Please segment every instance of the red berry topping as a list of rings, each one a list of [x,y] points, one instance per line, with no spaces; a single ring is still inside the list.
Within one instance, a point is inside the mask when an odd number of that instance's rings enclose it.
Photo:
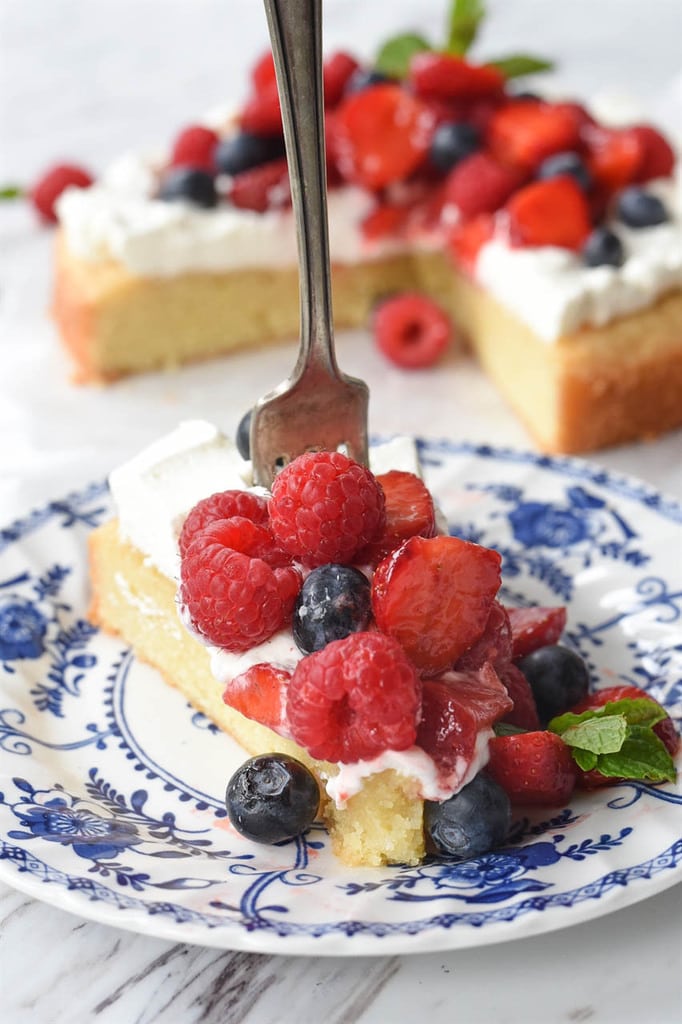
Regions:
[[[449,252],[457,265],[465,272],[471,276],[475,273],[476,263],[482,246],[493,238],[495,229],[493,217],[489,214],[482,214],[470,221],[456,225],[449,234],[448,243]]]
[[[528,608],[507,608],[512,633],[513,645],[513,658],[517,659],[533,652],[541,647],[557,644],[564,630],[566,623],[566,609],[562,607],[530,607]]]
[[[206,526],[198,535],[204,544],[215,542],[255,558],[261,558],[273,568],[291,566],[291,557],[279,548],[268,525],[259,525],[244,517],[234,516],[228,519],[215,520]]]
[[[386,750],[402,750],[414,745],[421,695],[421,686],[414,667],[394,640],[379,633],[360,632],[330,643],[321,650],[306,657],[298,663],[288,688],[287,715],[291,736],[316,758],[347,763],[374,758]]]
[[[589,171],[594,181],[608,192],[616,191],[638,180],[638,171],[644,165],[645,151],[645,141],[636,129],[610,129],[595,125],[589,125],[584,131],[587,153],[586,160]]]
[[[629,685],[616,685],[601,689],[591,694],[571,710],[574,714],[579,714],[586,710],[591,710],[602,707],[608,703],[621,700],[632,699],[648,699],[658,704],[658,702],[645,691],[635,686]],[[671,718],[667,717],[654,725],[652,729],[665,745],[671,755],[675,755],[680,745],[680,737]]]
[[[378,190],[393,182],[407,178],[423,161],[427,155],[433,128],[433,115],[423,103],[400,87],[392,84],[377,84],[347,97],[336,111],[335,132],[336,163],[345,179],[373,190]]]
[[[502,93],[505,79],[499,70],[491,66],[474,66],[457,57],[431,52],[417,53],[411,60],[408,79],[417,95],[425,97],[465,99],[473,99]]]
[[[276,81],[263,86],[245,102],[240,115],[240,126],[243,131],[260,136],[281,136],[283,131],[279,96]]]
[[[358,551],[373,540],[383,528],[385,520],[384,494],[370,471],[340,452],[307,452],[294,460],[276,476],[269,505],[271,528],[280,546],[311,568],[331,562],[349,563]]]
[[[171,151],[170,166],[184,166],[204,170],[210,173],[215,172],[214,153],[219,140],[216,132],[202,125],[194,125],[184,129],[176,138]]]
[[[181,563],[180,599],[194,628],[208,642],[234,652],[244,651],[266,640],[286,624],[290,618],[301,581],[300,573],[294,568],[273,568],[264,561],[214,542],[205,544],[200,534],[186,551]]]
[[[568,104],[552,104],[529,100],[519,100],[500,107],[491,117],[488,127],[488,143],[495,156],[502,162],[533,171],[547,157],[555,153],[575,150],[579,143],[580,122],[575,110]]]
[[[500,582],[500,555],[495,551],[449,536],[439,536],[432,538],[412,537],[378,566],[372,581],[372,604],[377,626],[400,642],[408,655],[423,673],[435,675],[452,667],[460,656],[477,641],[484,632]]]
[[[511,246],[557,246],[575,250],[580,249],[592,230],[588,205],[583,193],[575,181],[568,175],[532,183],[515,193],[504,208]]]
[[[461,216],[468,219],[483,213],[492,213],[501,207],[522,182],[523,176],[519,171],[502,165],[487,153],[479,152],[466,157],[458,163],[448,176],[445,190],[446,202],[452,202],[458,209]]]
[[[76,165],[65,164],[52,167],[35,183],[31,190],[30,197],[34,207],[42,219],[47,222],[55,223],[57,219],[55,204],[66,188],[72,186],[82,188],[90,186],[93,182],[92,176],[84,169]]]
[[[665,137],[650,125],[637,125],[630,130],[638,137],[643,148],[643,158],[637,172],[636,181],[642,183],[656,178],[672,176],[675,164],[675,153]]]
[[[276,75],[273,54],[269,49],[261,56],[253,67],[251,73],[251,78],[256,92],[259,92],[267,88],[276,82]]]
[[[374,316],[374,335],[380,351],[397,366],[408,369],[424,368],[433,365],[441,356],[452,338],[452,325],[446,313],[431,298],[416,292],[409,292],[387,299],[378,306]]]
[[[486,663],[478,670],[466,672],[449,672],[439,679],[425,680],[423,686],[422,714],[417,734],[417,742],[435,761],[442,773],[455,775],[461,781],[476,755],[476,741],[480,731],[488,728],[510,709],[511,702],[493,667]]]
[[[507,793],[512,803],[520,804],[553,805],[565,804],[573,793],[576,777],[576,766],[569,749],[558,735],[544,731],[537,731],[508,736],[493,737],[490,742],[490,758],[486,771]]]
[[[384,493],[386,504],[386,521],[383,533],[378,536],[375,541],[357,555],[358,564],[368,564],[376,566],[409,537],[419,535],[427,537],[433,536],[435,532],[435,511],[432,497],[422,480],[414,474],[407,472],[394,470],[376,477]]]
[[[455,667],[458,671],[466,671],[479,669],[487,662],[493,665],[496,669],[501,665],[505,666],[511,661],[512,647],[512,637],[511,628],[507,611],[498,601],[493,601],[483,634],[462,656],[458,661]]]
[[[530,731],[537,731],[541,728],[536,702],[530,684],[519,668],[511,663],[504,665],[496,666],[499,675],[513,703],[513,709],[505,715],[504,721]]]
[[[286,711],[287,689],[292,674],[269,663],[259,663],[232,679],[227,685],[223,695],[223,702],[249,718],[280,733],[286,730]]]
[[[266,499],[250,492],[239,490],[229,490],[218,492],[198,502],[186,517],[179,539],[179,548],[182,556],[197,533],[216,520],[227,519],[238,516],[250,519],[253,523],[266,524],[268,516]]]
[[[282,158],[249,169],[233,176],[228,197],[235,207],[261,212],[271,209],[283,208],[289,205],[291,200],[287,163],[286,159]]]
[[[336,107],[341,100],[346,86],[350,78],[360,65],[352,56],[344,52],[340,51],[331,55],[324,61],[323,68],[324,102],[326,108]]]

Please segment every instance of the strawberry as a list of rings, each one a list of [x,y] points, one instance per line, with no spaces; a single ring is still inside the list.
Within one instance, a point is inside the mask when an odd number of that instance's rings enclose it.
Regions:
[[[424,680],[421,718],[417,733],[417,744],[433,758],[441,772],[456,777],[454,781],[461,782],[475,757],[477,737],[482,730],[490,728],[510,707],[511,701],[491,665],[485,663],[480,669],[463,672],[449,672],[438,679]]]
[[[507,608],[512,633],[513,649],[512,656],[514,660],[531,653],[541,647],[558,643],[566,625],[566,609],[562,607],[530,607],[528,608]]]
[[[519,190],[504,207],[510,242],[513,247],[540,246],[556,246],[577,250],[581,248],[591,231],[589,208],[584,195],[575,181],[569,175],[535,182]]]
[[[513,735],[492,737],[489,748],[490,758],[485,771],[507,792],[512,804],[564,805],[573,793],[576,777],[576,766],[568,746],[557,735],[544,731],[536,731]]]
[[[276,77],[273,54],[269,49],[261,56],[253,67],[251,73],[252,82],[257,93],[267,88],[276,81]]]
[[[536,731],[540,729],[540,721],[534,696],[528,681],[519,668],[512,663],[495,666],[501,679],[513,703],[513,709],[505,716],[504,721],[529,731]]]
[[[587,151],[586,162],[590,173],[596,183],[610,192],[616,191],[637,180],[639,171],[644,164],[646,149],[645,139],[636,129],[608,129],[597,125],[587,127],[584,134]]]
[[[360,226],[364,239],[369,242],[380,240],[389,237],[398,237],[402,235],[407,224],[409,216],[409,208],[405,206],[387,203],[378,203],[364,219]]]
[[[635,125],[631,130],[638,138],[643,148],[643,159],[638,168],[635,180],[641,183],[657,178],[672,176],[675,164],[675,153],[665,137],[650,125]]]
[[[336,107],[341,100],[346,86],[350,78],[360,65],[352,56],[342,51],[330,55],[324,62],[323,68],[324,102],[326,108]]]
[[[584,711],[599,708],[611,702],[628,699],[648,699],[658,704],[658,702],[645,691],[635,686],[629,685],[617,685],[601,689],[589,695],[570,711],[578,715]],[[671,755],[675,755],[680,745],[680,737],[673,721],[669,716],[652,726],[653,731],[664,744]]]
[[[488,662],[497,669],[501,666],[506,666],[510,662],[512,650],[511,629],[508,615],[505,609],[498,601],[494,601],[492,605],[484,631],[478,641],[469,648],[456,663],[455,669],[459,671],[465,671],[478,669]]]
[[[269,663],[258,663],[228,682],[223,695],[223,702],[249,718],[256,721],[267,727],[279,732],[285,731],[287,689],[292,674]]]
[[[267,210],[286,207],[290,202],[290,191],[286,158],[281,158],[236,174],[232,180],[228,196],[235,207],[262,212]]]
[[[378,190],[393,182],[407,178],[424,160],[428,151],[433,127],[433,116],[422,102],[396,85],[384,83],[375,85],[347,97],[336,111],[334,147],[336,162],[344,178],[372,190]]]
[[[264,86],[247,100],[240,114],[240,126],[243,131],[260,136],[281,136],[283,131],[279,98],[276,81]]]
[[[437,674],[451,668],[459,657],[478,640],[483,633],[500,583],[500,557],[497,552],[451,536],[439,536],[431,538],[412,537],[377,566],[372,583],[372,604],[377,627],[398,639],[409,656],[424,674]]]
[[[555,153],[574,150],[578,146],[580,125],[574,109],[568,104],[553,104],[530,100],[518,100],[501,107],[491,116],[488,126],[487,140],[492,153],[502,162],[531,171],[537,168],[545,158]]]
[[[481,247],[493,238],[495,226],[492,214],[482,214],[463,224],[456,224],[449,233],[447,244],[449,251],[455,262],[463,271],[473,276]]]
[[[435,512],[432,497],[422,480],[412,473],[395,470],[375,476],[385,495],[386,524],[382,534],[373,542],[362,550],[355,560],[362,565],[367,564],[376,566],[409,537],[418,535],[428,537],[434,536],[435,530]]]
[[[448,175],[445,186],[445,200],[454,204],[463,218],[470,219],[482,213],[492,213],[502,206],[523,181],[523,175],[516,170],[502,165],[486,152],[477,152],[461,160]]]
[[[504,75],[495,67],[473,65],[456,56],[429,51],[415,54],[410,61],[408,80],[417,96],[440,98],[471,99],[501,94],[504,87]]]
[[[219,141],[216,132],[202,125],[191,125],[182,130],[175,139],[171,150],[170,167],[184,166],[204,170],[210,173],[215,173],[214,154]]]

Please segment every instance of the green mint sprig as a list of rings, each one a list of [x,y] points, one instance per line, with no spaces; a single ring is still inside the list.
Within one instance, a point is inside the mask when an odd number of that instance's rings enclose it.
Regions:
[[[377,70],[391,77],[399,79],[407,76],[411,60],[416,54],[424,52],[442,53],[457,57],[465,57],[476,39],[485,16],[485,6],[482,0],[452,0],[447,21],[446,41],[442,46],[433,45],[422,35],[412,32],[403,33],[390,38],[379,49],[374,64]],[[550,70],[555,66],[551,61],[528,54],[517,54],[485,62],[498,68],[507,79]]]
[[[7,185],[5,186],[0,186],[0,201],[14,200],[15,199],[24,197],[26,194],[26,190],[18,185]]]
[[[580,768],[586,771],[598,770],[604,777],[642,779],[654,782],[675,781],[676,771],[671,755],[653,730],[654,725],[666,717],[666,711],[654,701],[642,698],[609,702],[602,707],[576,714],[568,712],[549,721],[548,730],[559,735],[570,748],[573,757]]]

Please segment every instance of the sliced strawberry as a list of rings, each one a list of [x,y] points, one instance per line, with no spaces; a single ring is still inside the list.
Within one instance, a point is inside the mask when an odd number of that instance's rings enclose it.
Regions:
[[[589,695],[571,710],[576,714],[580,714],[586,710],[592,710],[602,707],[610,702],[628,699],[648,699],[657,704],[659,703],[645,691],[635,686],[629,685],[617,685],[601,689]],[[654,725],[653,730],[666,747],[671,755],[675,755],[680,745],[680,737],[672,720],[669,716]]]
[[[535,182],[526,186],[514,194],[505,207],[510,244],[515,247],[540,246],[556,246],[577,250],[581,248],[592,229],[588,205],[583,193],[575,181],[567,175]]]
[[[416,94],[422,97],[468,99],[488,96],[502,93],[505,80],[501,72],[495,67],[474,65],[454,56],[432,52],[423,52],[415,55],[410,62],[408,80]]]
[[[513,703],[513,709],[505,716],[504,721],[529,731],[538,731],[541,727],[535,699],[530,684],[519,668],[511,663],[497,666],[497,670],[501,680],[504,684]]]
[[[445,184],[445,200],[455,205],[463,218],[470,219],[482,213],[491,213],[499,209],[523,182],[523,176],[519,171],[502,165],[487,153],[478,152],[461,160],[449,174]]]
[[[172,167],[183,166],[205,170],[210,173],[215,172],[214,153],[219,140],[216,132],[202,125],[191,125],[182,130],[174,140],[169,163]]]
[[[326,108],[336,107],[341,100],[346,86],[350,78],[360,65],[352,56],[342,51],[330,55],[324,62],[323,68],[324,102]]]
[[[262,212],[271,209],[283,208],[289,205],[291,200],[287,164],[286,158],[282,158],[244,171],[234,176],[229,192],[229,198],[235,207]]]
[[[500,107],[490,118],[487,136],[488,144],[494,155],[502,162],[531,171],[537,168],[544,159],[552,154],[575,149],[579,142],[580,125],[574,109],[568,104],[553,104],[530,100],[519,100]]]
[[[392,237],[398,237],[403,234],[408,222],[410,212],[408,207],[389,203],[380,203],[365,217],[360,226],[363,237],[370,242]]]
[[[410,657],[422,672],[435,675],[452,667],[459,657],[478,640],[483,633],[500,583],[500,555],[492,550],[451,536],[438,536],[432,538],[412,537],[378,566],[372,581],[372,604],[376,622],[380,629],[396,638]]]
[[[276,81],[264,86],[247,100],[240,114],[240,125],[243,131],[260,136],[281,136],[283,131],[279,98]]]
[[[422,480],[412,473],[395,470],[375,476],[384,493],[386,501],[386,525],[383,534],[360,553],[357,559],[359,564],[377,565],[408,538],[416,535],[431,537],[435,532],[435,512],[432,497]]]
[[[513,645],[513,658],[517,659],[531,653],[541,647],[558,643],[566,624],[566,609],[562,607],[534,607],[525,608],[507,608],[512,633]]]
[[[672,176],[676,160],[674,151],[664,136],[650,125],[637,125],[630,130],[639,138],[644,150],[643,159],[637,171],[636,181],[642,183],[653,179]]]
[[[491,665],[485,663],[480,669],[468,672],[450,672],[437,679],[425,680],[423,684],[422,715],[417,734],[417,744],[433,758],[441,772],[450,778],[455,784],[463,780],[476,755],[476,740],[481,731],[489,728],[509,710],[511,703],[505,689]]]
[[[344,178],[372,190],[380,189],[393,182],[407,178],[423,161],[428,151],[433,128],[433,116],[423,103],[398,86],[391,84],[378,84],[347,97],[336,111],[335,139],[336,161]]]
[[[512,647],[512,637],[509,617],[506,610],[498,601],[494,601],[483,633],[476,643],[469,648],[456,663],[455,667],[456,671],[466,671],[479,669],[487,662],[493,665],[497,670],[500,665],[506,665],[511,661]]]
[[[608,129],[598,125],[588,126],[583,134],[587,149],[586,160],[589,172],[596,183],[610,192],[620,189],[638,179],[639,169],[643,166],[645,155],[645,139],[634,129]]]
[[[251,80],[257,93],[268,88],[276,81],[276,77],[273,54],[269,49],[268,51],[264,52],[253,67],[251,73]]]
[[[450,232],[447,240],[448,250],[457,265],[469,275],[474,276],[478,256],[482,246],[492,239],[495,227],[492,215],[488,214],[482,214],[470,221],[463,224],[456,224]]]
[[[558,735],[544,731],[535,731],[515,735],[494,737],[490,742],[490,759],[486,768],[487,773],[506,791],[513,804],[554,805],[565,804],[573,792],[576,778],[576,766],[569,749]]]
[[[286,709],[287,689],[292,674],[269,663],[259,663],[232,679],[227,685],[223,694],[223,702],[238,711],[246,717],[278,732],[286,732]]]

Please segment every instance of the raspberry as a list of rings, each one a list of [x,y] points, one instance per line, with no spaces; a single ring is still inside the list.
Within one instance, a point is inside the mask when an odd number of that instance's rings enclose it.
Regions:
[[[286,727],[286,695],[291,673],[268,663],[258,663],[228,682],[223,695],[223,702],[238,711],[248,718],[276,731],[282,732]]]
[[[193,125],[186,128],[176,137],[171,151],[170,166],[181,166],[204,170],[210,173],[215,173],[214,153],[219,140],[217,133],[202,125]]]
[[[243,131],[260,136],[281,136],[283,131],[279,96],[276,81],[273,81],[269,84],[264,86],[247,100],[240,113],[240,126]]]
[[[263,212],[269,209],[283,208],[289,205],[291,200],[287,163],[286,159],[282,158],[257,166],[236,174],[232,181],[228,197],[235,207]]]
[[[271,568],[265,561],[231,549],[215,542],[205,544],[200,534],[186,551],[181,563],[180,599],[194,628],[207,642],[234,652],[243,652],[266,640],[286,624],[290,618],[301,580],[299,572],[292,568]]]
[[[199,501],[188,514],[183,525],[179,540],[180,555],[183,555],[196,534],[212,522],[237,516],[246,518],[257,524],[267,523],[268,516],[266,499],[250,492],[239,490],[228,490],[215,493]]]
[[[213,542],[219,543],[224,546],[256,558],[260,558],[273,568],[285,567],[291,565],[291,558],[277,546],[271,531],[268,525],[259,525],[244,517],[235,516],[228,519],[214,520],[193,537],[200,537],[202,542],[207,544]]]
[[[571,104],[553,104],[530,100],[518,100],[501,107],[492,115],[488,127],[488,143],[493,155],[503,163],[533,171],[547,157],[559,152],[572,151],[580,147],[580,118]]]
[[[557,644],[564,630],[566,623],[566,609],[562,607],[530,607],[526,608],[506,608],[510,620],[513,642],[513,650],[512,657],[516,659],[526,656],[541,647]]]
[[[591,225],[588,204],[581,190],[572,177],[564,176],[533,183],[519,190],[509,201],[504,209],[511,244],[516,247],[535,246],[557,246],[575,250],[580,249],[591,232]]]
[[[347,83],[359,66],[358,62],[348,54],[340,51],[331,55],[324,61],[323,68],[324,98],[325,108],[336,107],[341,100]]]
[[[402,750],[414,745],[421,699],[421,686],[416,672],[399,645],[389,637],[378,633],[360,632],[330,643],[323,649],[304,658],[297,666],[288,688],[287,717],[292,737],[316,758],[347,763],[371,759],[386,750]]]
[[[424,161],[429,149],[434,119],[427,106],[399,86],[391,84],[378,84],[348,96],[337,109],[334,130],[334,144],[336,163],[345,179],[371,190],[378,190],[393,182],[407,178]]]
[[[449,536],[439,536],[432,538],[412,537],[379,565],[372,580],[372,603],[376,622],[380,629],[398,639],[408,655],[425,674],[435,675],[448,669],[483,635],[500,582],[500,555],[495,551]]]
[[[502,93],[505,78],[498,69],[491,66],[475,66],[455,56],[431,52],[417,53],[410,62],[409,80],[417,95],[426,97],[464,99],[473,99]]]
[[[462,217],[468,219],[483,213],[491,213],[499,209],[520,185],[523,179],[521,174],[516,170],[502,165],[487,153],[478,152],[467,157],[457,164],[448,177],[445,190],[446,202],[453,202]]]
[[[76,165],[62,164],[51,168],[41,176],[31,189],[30,196],[33,205],[41,218],[46,222],[53,223],[57,221],[55,206],[56,202],[68,186],[83,188],[90,186],[93,182],[93,177],[84,169]]]
[[[282,548],[311,568],[330,562],[348,563],[359,550],[375,538],[384,525],[385,513],[383,492],[370,471],[340,452],[307,452],[294,460],[277,475],[273,484],[269,510],[272,532]]]
[[[576,766],[569,749],[559,736],[549,732],[538,731],[506,736],[492,737],[489,748],[490,756],[486,771],[507,793],[512,803],[542,805],[561,805],[567,802],[574,789],[576,777]]]
[[[378,306],[374,316],[374,334],[378,348],[395,365],[408,369],[424,368],[433,365],[443,353],[452,337],[452,327],[448,316],[433,300],[416,292],[407,292],[400,295],[387,299]]]

